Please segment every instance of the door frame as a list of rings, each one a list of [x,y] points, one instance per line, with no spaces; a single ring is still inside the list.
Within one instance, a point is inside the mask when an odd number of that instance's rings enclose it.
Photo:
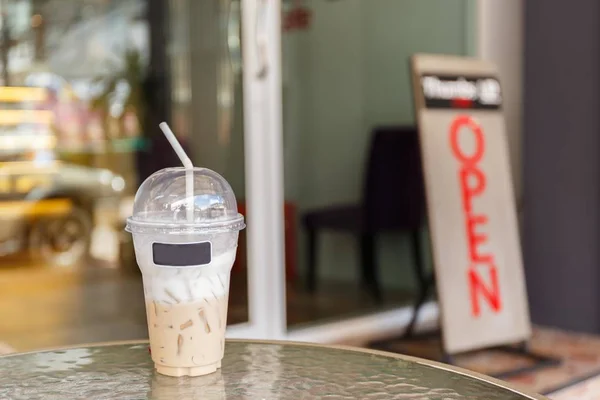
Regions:
[[[281,0],[241,0],[242,19],[244,139],[247,211],[248,302],[249,322],[227,328],[227,338],[254,338],[283,339],[286,334],[286,303],[284,257],[282,116],[281,87]]]

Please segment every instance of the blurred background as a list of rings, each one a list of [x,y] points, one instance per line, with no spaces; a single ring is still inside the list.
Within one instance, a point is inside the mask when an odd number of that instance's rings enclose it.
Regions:
[[[504,108],[533,322],[564,329],[600,333],[598,199],[600,186],[598,156],[599,9],[593,0],[570,5],[532,1],[448,0],[288,0],[277,1],[201,0],[0,0],[0,341],[18,351],[80,343],[147,337],[141,276],[135,262],[130,235],[123,230],[137,186],[154,171],[180,163],[157,128],[159,121],[168,121],[196,165],[213,169],[230,181],[247,222],[232,274],[229,319],[231,337],[259,337],[359,344],[401,334],[412,317],[411,307],[421,287],[415,269],[432,269],[418,162],[380,170],[391,148],[395,159],[412,160],[418,152],[408,59],[416,52],[482,57],[498,64],[504,95]],[[421,313],[420,326],[436,326],[439,310],[432,296]],[[390,145],[384,138],[400,130],[408,140]],[[378,210],[398,222],[387,224],[373,218],[370,210]]]

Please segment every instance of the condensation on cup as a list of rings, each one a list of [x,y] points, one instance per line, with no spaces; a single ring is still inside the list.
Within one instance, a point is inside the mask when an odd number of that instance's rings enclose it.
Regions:
[[[169,168],[158,171],[144,181],[136,193],[132,216],[128,218],[126,230],[132,233],[136,257],[143,279],[151,353],[157,372],[171,376],[198,376],[214,372],[220,367],[224,352],[224,341],[228,303],[230,273],[235,259],[239,231],[245,227],[243,216],[238,213],[235,196],[228,182],[213,170],[188,167]]]

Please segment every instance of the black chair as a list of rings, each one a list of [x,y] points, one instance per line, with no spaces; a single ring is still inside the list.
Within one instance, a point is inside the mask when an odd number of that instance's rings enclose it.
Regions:
[[[308,290],[312,292],[316,291],[317,246],[318,232],[324,230],[344,232],[356,235],[359,241],[362,281],[362,286],[371,293],[375,300],[382,301],[382,297],[377,268],[376,245],[377,235],[384,232],[407,231],[411,234],[413,257],[419,283],[424,279],[422,259],[420,231],[424,221],[425,203],[420,153],[417,128],[411,127],[381,127],[374,130],[366,171],[362,204],[335,206],[308,212],[303,215],[303,223],[308,235],[308,269],[307,282]]]

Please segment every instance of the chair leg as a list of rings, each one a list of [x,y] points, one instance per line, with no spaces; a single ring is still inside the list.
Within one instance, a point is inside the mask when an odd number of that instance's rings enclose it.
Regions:
[[[316,289],[316,269],[317,247],[317,234],[315,230],[310,229],[307,236],[308,240],[307,246],[308,252],[308,260],[307,283],[307,289],[310,293],[314,293]]]
[[[361,241],[360,245],[361,257],[361,265],[363,285],[369,290],[373,297],[379,304],[383,301],[378,276],[376,255],[375,252],[375,244],[376,246],[375,236],[370,234],[363,234],[360,239]]]
[[[422,253],[421,233],[419,229],[415,229],[411,231],[411,240],[414,263],[413,264],[418,286],[418,290],[414,306],[413,307],[413,314],[410,322],[404,334],[404,338],[408,338],[412,336],[418,317],[419,311],[426,300],[430,289],[434,281],[433,275],[428,276],[424,268]]]
[[[426,278],[422,288],[421,287],[418,294],[413,307],[413,313],[410,321],[402,337],[403,339],[407,339],[412,337],[418,320],[418,316],[422,306],[424,305],[430,290],[434,285],[434,279],[433,274],[428,278]]]
[[[419,286],[419,291],[423,291],[428,277],[423,262],[422,246],[421,237],[421,233],[419,229],[415,229],[411,231],[411,240],[413,257],[414,261],[413,265],[415,269],[415,273]]]

